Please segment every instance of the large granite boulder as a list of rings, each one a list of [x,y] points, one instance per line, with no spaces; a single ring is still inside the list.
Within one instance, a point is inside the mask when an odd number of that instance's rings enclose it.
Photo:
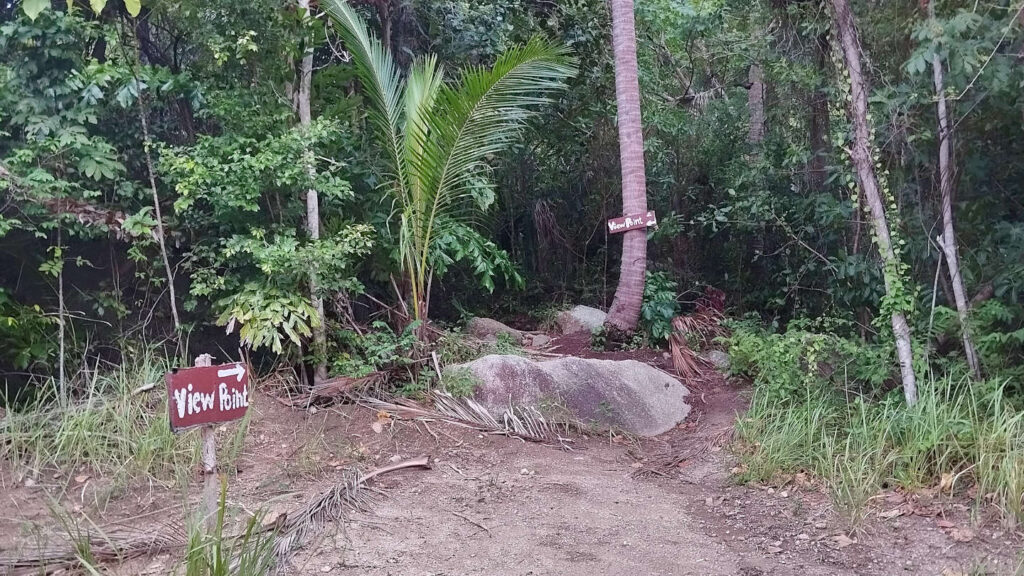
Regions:
[[[607,315],[604,311],[586,306],[578,305],[570,310],[564,311],[558,314],[555,320],[563,334],[568,334],[580,332],[586,332],[591,333],[604,325]]]
[[[476,400],[494,414],[501,414],[512,405],[533,407],[544,413],[565,412],[582,423],[603,428],[614,428],[642,436],[654,436],[670,430],[688,415],[690,408],[685,399],[690,390],[670,375],[644,363],[632,360],[618,361],[567,357],[539,362],[513,355],[489,355],[463,365],[471,371],[479,382],[474,394]]]
[[[492,342],[496,341],[499,334],[506,334],[515,342],[519,344],[523,343],[524,333],[508,326],[496,320],[482,317],[474,317],[469,320],[466,325],[466,333],[479,339]]]

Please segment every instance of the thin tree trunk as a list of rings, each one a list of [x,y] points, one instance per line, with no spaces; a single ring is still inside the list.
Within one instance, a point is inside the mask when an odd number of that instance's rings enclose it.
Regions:
[[[58,320],[59,342],[59,359],[58,357],[59,370],[58,374],[59,380],[59,402],[64,403],[69,401],[69,396],[67,387],[65,362],[66,348],[66,315],[64,293],[64,263],[62,231],[62,227],[58,219],[57,238],[57,248],[60,259],[60,264],[58,270],[58,297],[59,313]]]
[[[180,331],[181,325],[176,303],[176,293],[173,272],[169,259],[165,241],[165,231],[162,219],[162,214],[158,192],[155,180],[155,172],[150,151],[151,141],[148,129],[148,122],[144,102],[144,94],[140,91],[137,100],[138,113],[143,133],[143,144],[144,154],[152,196],[155,217],[157,228],[157,237],[161,255],[167,277],[171,311],[176,333]]]
[[[854,130],[854,141],[850,152],[852,162],[857,173],[862,194],[869,209],[875,233],[875,239],[886,268],[884,276],[886,292],[890,295],[899,290],[899,275],[900,262],[892,244],[890,229],[873,164],[873,148],[871,131],[868,121],[868,86],[861,67],[860,44],[848,0],[832,0],[836,25],[846,66],[849,74],[852,100],[850,104]],[[907,404],[913,406],[917,400],[916,379],[913,366],[913,356],[909,325],[903,312],[896,308],[892,313],[891,320],[901,372],[903,389]]]
[[[313,330],[314,340],[314,351],[318,359],[313,382],[318,384],[327,378],[326,353],[326,324],[323,298],[318,294],[318,283],[316,270],[311,268],[309,280],[310,297],[317,314],[318,324]],[[311,81],[313,62],[313,46],[308,33],[303,42],[304,50],[299,69],[298,88],[296,94],[296,106],[300,125],[303,131],[308,132],[311,122],[310,102],[311,96]],[[306,192],[306,224],[307,232],[311,240],[318,240],[320,236],[320,225],[318,191],[311,185],[316,175],[312,150],[307,147],[304,153],[305,168],[310,181],[310,187]],[[309,0],[298,0],[299,9],[307,13],[309,9]]]
[[[808,182],[811,193],[821,193],[825,188],[827,177],[827,161],[829,150],[828,136],[829,126],[829,106],[828,95],[823,86],[818,86],[812,93],[810,108],[810,118],[809,135],[811,154],[808,167]],[[829,49],[827,35],[823,34],[815,40],[816,50],[815,60],[817,68],[824,78],[827,74],[827,68],[829,60]]]
[[[748,78],[749,83],[748,94],[748,103],[749,123],[748,142],[755,147],[759,146],[763,141],[765,132],[765,122],[764,99],[765,89],[762,69],[758,63],[750,66]]]
[[[612,37],[615,66],[616,95],[622,181],[623,215],[640,214],[647,212],[644,158],[644,149],[641,116],[633,0],[611,0]],[[627,333],[634,331],[638,322],[642,303],[646,269],[646,230],[640,229],[623,233],[623,245],[618,285],[605,324],[615,330]]]
[[[954,193],[952,157],[952,131],[949,120],[944,84],[944,74],[941,59],[935,52],[932,57],[933,78],[936,93],[939,134],[939,155],[941,210],[943,225],[943,232],[936,240],[944,254],[953,294],[961,326],[961,334],[967,363],[975,377],[980,378],[981,374],[977,353],[971,338],[969,322],[969,306],[960,269],[960,261],[953,217],[952,198]],[[928,7],[929,19],[934,22],[935,18],[934,2],[929,2]]]
[[[143,150],[152,197],[154,213],[157,229],[157,239],[167,278],[171,312],[176,334],[180,333],[181,327],[180,317],[177,308],[173,270],[170,264],[165,239],[165,230],[163,222],[158,191],[155,179],[155,172],[150,148],[152,144],[149,132],[147,112],[145,105],[145,94],[140,88],[136,101],[139,119],[143,134]],[[142,85],[136,68],[141,64],[140,54],[143,50],[143,45],[148,37],[148,22],[143,26],[138,20],[132,30],[136,45],[131,70],[133,78],[137,85]],[[122,43],[122,48],[126,47],[126,43]],[[126,59],[130,56],[125,52]]]
[[[749,119],[748,138],[749,150],[748,161],[751,166],[758,166],[763,156],[763,142],[766,130],[765,107],[765,88],[763,70],[759,64],[755,63],[750,66],[748,73],[748,115]],[[762,258],[766,251],[766,228],[763,221],[752,234],[750,247],[755,257],[754,261],[750,263],[747,273],[755,277],[768,273],[765,269],[766,260]],[[758,168],[756,178],[763,184],[763,172]]]

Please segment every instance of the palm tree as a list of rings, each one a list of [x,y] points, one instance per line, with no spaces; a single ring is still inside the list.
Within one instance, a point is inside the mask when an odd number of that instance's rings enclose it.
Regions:
[[[328,0],[321,5],[339,27],[371,106],[369,116],[384,150],[390,172],[383,183],[399,211],[399,258],[411,292],[414,320],[426,320],[429,304],[429,285],[434,272],[436,241],[446,232],[459,229],[466,216],[481,208],[472,199],[489,167],[485,161],[511,144],[537,106],[550,101],[550,96],[565,87],[565,80],[576,73],[575,62],[567,49],[537,37],[500,55],[491,69],[475,66],[460,71],[456,83],[446,84],[443,69],[434,55],[416,58],[404,80],[393,57],[350,5],[343,0]]]
[[[612,37],[615,66],[616,95],[622,181],[623,215],[640,214],[647,212],[643,137],[641,119],[633,0],[611,0]],[[634,331],[639,318],[643,295],[646,269],[646,230],[638,229],[624,233],[618,285],[605,323],[614,330],[628,333]]]

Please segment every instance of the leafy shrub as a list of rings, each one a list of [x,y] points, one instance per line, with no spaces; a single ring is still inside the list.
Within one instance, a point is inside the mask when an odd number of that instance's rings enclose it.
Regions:
[[[455,397],[466,397],[471,396],[480,384],[479,380],[468,368],[462,367],[458,367],[446,371],[442,380],[441,380],[444,390]]]
[[[667,342],[673,331],[672,322],[673,318],[679,314],[680,310],[678,299],[678,285],[666,272],[647,272],[643,300],[641,307],[640,328],[652,343],[662,345]]]
[[[239,291],[224,298],[217,303],[224,311],[217,320],[218,325],[226,325],[229,333],[239,324],[239,337],[243,344],[254,349],[268,347],[278,354],[283,353],[286,339],[297,347],[312,334],[312,330],[319,322],[316,311],[308,298],[300,294],[254,283],[248,283]]]
[[[828,389],[867,394],[878,392],[893,373],[894,362],[890,347],[865,343],[833,333],[819,333],[808,330],[808,323],[793,321],[784,333],[770,332],[752,321],[728,321],[731,334],[721,339],[729,348],[731,373],[751,377],[760,395],[773,399],[802,398],[808,390]],[[834,326],[842,325],[836,321],[827,321]]]
[[[27,370],[35,363],[43,363],[52,358],[56,352],[54,338],[56,318],[45,316],[40,306],[27,306],[20,304],[4,289],[0,287],[0,348],[6,358],[1,362],[10,362],[13,370]]]
[[[591,333],[591,339],[590,348],[596,351],[603,351],[607,349],[608,341],[608,335],[604,326],[600,326]]]
[[[400,333],[396,333],[386,322],[376,321],[371,324],[372,329],[361,335],[349,330],[336,332],[331,352],[331,373],[352,377],[360,377],[379,370],[410,365],[413,359],[408,355],[417,343],[416,332],[421,323],[413,322]]]
[[[1024,307],[1017,305],[1010,305],[998,300],[989,300],[972,310],[971,321],[976,344],[984,366],[991,373],[1010,380],[1008,385],[1016,396],[1024,396]]]

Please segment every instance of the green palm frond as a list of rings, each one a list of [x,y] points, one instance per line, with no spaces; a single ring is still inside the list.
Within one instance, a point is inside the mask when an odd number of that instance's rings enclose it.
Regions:
[[[373,107],[371,119],[388,154],[393,174],[386,184],[401,209],[399,247],[400,259],[410,280],[416,319],[422,320],[420,303],[432,270],[430,257],[441,222],[455,222],[481,205],[465,201],[481,190],[482,175],[489,174],[488,159],[511,144],[537,106],[551,101],[553,94],[565,88],[565,80],[576,72],[575,62],[566,48],[537,37],[502,54],[491,68],[475,66],[464,70],[455,84],[444,84],[444,72],[434,55],[416,60],[403,83],[394,60],[361,18],[344,0],[327,0],[323,6],[339,27]]]
[[[345,0],[326,0],[320,5],[340,28],[339,32],[352,58],[357,74],[372,104],[369,117],[377,129],[377,135],[388,156],[393,171],[390,183],[398,194],[404,195],[406,190],[405,157],[402,135],[402,104],[405,88],[397,64],[379,39],[368,28],[363,20]]]
[[[435,205],[440,207],[460,193],[475,176],[477,166],[490,156],[505,149],[517,136],[525,121],[535,110],[535,106],[549,102],[553,93],[566,87],[563,81],[575,73],[574,62],[566,49],[535,36],[527,44],[511,48],[500,56],[492,68],[473,67],[464,71],[457,85],[444,87],[439,96],[438,113],[432,117],[430,154],[425,159],[430,165],[433,180],[430,187],[436,192]]]
[[[423,165],[423,153],[429,139],[430,119],[434,112],[434,106],[438,94],[443,85],[443,68],[438,66],[436,57],[432,55],[426,58],[415,61],[411,67],[405,92],[405,114],[404,133],[405,159],[409,172],[411,189],[409,202],[414,203],[422,193],[423,175],[418,172]]]

